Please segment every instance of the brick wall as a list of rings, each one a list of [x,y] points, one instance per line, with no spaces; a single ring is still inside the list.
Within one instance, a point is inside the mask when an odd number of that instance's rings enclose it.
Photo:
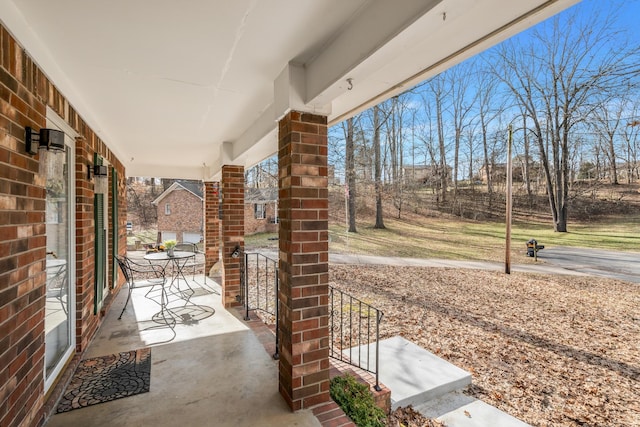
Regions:
[[[311,407],[330,400],[329,391],[328,269],[328,228],[327,129],[326,117],[292,111],[279,122],[279,214],[280,219],[279,242],[280,253],[279,264],[280,291],[278,296],[280,317],[278,327],[280,331],[279,386],[280,392],[293,410]]]
[[[274,202],[265,202],[265,208],[266,210],[264,219],[257,219],[255,216],[255,203],[245,203],[245,210],[244,221],[245,231],[245,235],[250,235],[258,233],[274,233],[278,231],[278,224],[270,221],[270,219],[276,217],[276,212],[275,212],[277,204]]]
[[[241,257],[233,258],[231,255],[237,245],[244,252],[244,166],[226,165],[222,167],[222,238],[223,270],[222,297],[225,307],[240,305],[240,267]]]
[[[183,233],[203,233],[203,200],[189,191],[184,189],[176,188],[168,194],[159,202],[157,207],[158,231],[162,231],[175,232],[177,241],[184,241]],[[165,206],[168,202],[171,212],[168,216],[165,212]]]
[[[38,157],[25,154],[24,129],[26,125],[38,130],[46,125],[46,106],[50,107],[83,137],[77,142],[76,159],[76,252],[76,290],[78,294],[75,310],[77,314],[77,350],[83,350],[97,328],[100,320],[93,312],[93,278],[94,262],[92,256],[94,228],[93,223],[93,184],[86,180],[86,165],[93,162],[93,153],[97,152],[104,157],[124,176],[123,166],[92,131],[63,96],[4,27],[0,25],[0,426],[40,426],[44,419],[44,345],[46,229],[45,222],[45,180],[38,175]],[[123,204],[120,213],[121,231],[125,228],[126,211]],[[120,186],[120,200],[125,200],[124,186]]]
[[[81,137],[76,139],[76,319],[84,319],[76,322],[76,350],[79,352],[85,349],[90,339],[97,329],[99,319],[94,314],[94,299],[95,295],[94,282],[94,272],[95,231],[94,224],[93,185],[86,178],[86,165],[93,162],[93,155],[86,139]]]
[[[204,192],[205,196],[205,210],[204,214],[205,218],[205,244],[204,248],[205,256],[205,275],[209,272],[213,266],[219,259],[219,241],[220,235],[219,210],[220,206],[219,193],[219,182],[204,182],[205,188]]]

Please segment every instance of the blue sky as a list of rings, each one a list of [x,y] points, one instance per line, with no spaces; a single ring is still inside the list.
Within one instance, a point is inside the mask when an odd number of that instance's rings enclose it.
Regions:
[[[640,44],[640,0],[582,0],[581,2],[566,10],[560,13],[559,16],[567,15],[576,11],[580,14],[586,16],[596,13],[600,13],[605,10],[617,10],[614,26],[624,32],[631,40],[635,40],[636,45]],[[533,27],[520,34],[525,37],[527,33],[532,31],[537,27]],[[544,25],[543,23],[537,25]]]
[[[618,37],[624,38],[634,47],[640,45],[640,0],[584,0],[576,5],[561,13],[559,17],[570,15],[576,12],[582,17],[586,19],[592,18],[594,14],[602,16],[604,20],[611,10],[618,10],[613,14],[614,18],[612,26],[619,31]],[[526,43],[530,34],[538,28],[546,26],[544,22],[537,26],[533,27],[514,37],[517,43],[519,42]],[[331,133],[334,138],[343,139],[343,132],[340,126],[336,126]],[[622,39],[613,38],[610,42],[612,47],[624,43]],[[496,122],[491,125],[492,129],[497,126],[501,128],[506,126],[505,123]],[[578,31],[577,27],[567,26],[567,31]],[[490,53],[480,53],[479,58]],[[341,163],[338,159],[341,156],[338,153],[338,158],[334,159]],[[426,161],[416,159],[418,163]],[[407,133],[407,140],[412,139]],[[425,158],[425,153],[420,156]],[[405,132],[411,132],[405,129]],[[344,151],[338,150],[339,153]]]
[[[620,7],[620,14],[618,18],[618,22],[622,28],[623,27],[629,31],[630,35],[635,36],[635,40],[640,40],[640,32],[638,32],[638,28],[640,25],[640,0],[584,0],[574,7],[582,13],[593,13],[593,9],[604,4],[610,4],[616,7]]]

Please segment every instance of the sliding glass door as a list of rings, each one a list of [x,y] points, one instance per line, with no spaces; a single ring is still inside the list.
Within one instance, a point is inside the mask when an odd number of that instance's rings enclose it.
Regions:
[[[68,359],[73,354],[75,347],[74,329],[75,317],[75,282],[74,231],[75,227],[74,190],[74,154],[73,141],[69,136],[65,137],[66,147],[64,154],[65,162],[62,176],[49,176],[46,181],[46,207],[45,213],[47,254],[45,267],[46,271],[45,349],[45,388],[48,389],[53,383]],[[48,127],[59,127],[49,123]]]

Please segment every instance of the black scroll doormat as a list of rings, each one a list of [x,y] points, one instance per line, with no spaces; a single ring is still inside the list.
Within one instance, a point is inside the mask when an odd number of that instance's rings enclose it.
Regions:
[[[57,408],[57,413],[66,412],[72,410],[118,399],[149,391],[150,386],[151,352],[150,348],[141,349],[88,359],[81,361],[72,378]]]

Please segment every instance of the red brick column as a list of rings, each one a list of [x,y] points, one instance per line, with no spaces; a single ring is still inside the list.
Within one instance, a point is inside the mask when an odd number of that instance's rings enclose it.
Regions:
[[[205,199],[204,222],[205,226],[204,237],[205,267],[205,274],[206,276],[213,266],[219,259],[219,242],[220,238],[219,221],[219,182],[204,182],[205,189],[204,193]]]
[[[328,235],[327,124],[326,117],[292,111],[279,122],[279,216],[280,220],[279,243],[279,276],[280,280],[279,301],[280,318],[278,327],[280,332],[279,387],[281,393],[293,410],[307,408],[330,400],[329,391],[328,273]]]
[[[244,166],[226,165],[222,167],[222,235],[223,271],[222,298],[224,306],[228,307],[241,305],[240,296],[240,269],[241,255],[233,259],[232,254],[236,247],[240,247],[241,253],[244,249]]]
[[[76,256],[76,351],[80,352],[84,350],[93,336],[99,325],[99,317],[93,314],[95,287],[94,281],[95,259],[95,231],[93,198],[94,200],[94,184],[87,178],[87,165],[93,164],[93,149],[85,137],[76,138],[75,164],[76,172],[75,178],[76,190],[76,240],[75,244]]]
[[[32,70],[36,68],[10,34],[0,25],[1,58],[0,63],[0,272],[0,426],[39,426],[43,424],[44,371],[45,357],[44,345],[45,337],[45,312],[46,276],[45,271],[46,231],[45,218],[46,206],[45,178],[38,174],[39,156],[31,156],[25,152],[24,126],[28,125],[37,130],[45,126],[46,107],[41,98],[33,96],[34,84]]]

